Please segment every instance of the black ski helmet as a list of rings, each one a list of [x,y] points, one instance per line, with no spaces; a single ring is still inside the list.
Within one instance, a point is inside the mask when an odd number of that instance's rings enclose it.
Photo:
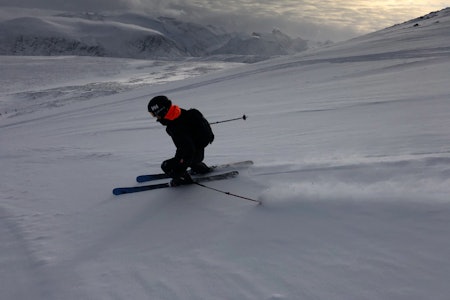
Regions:
[[[164,118],[164,117],[167,113],[172,105],[172,102],[165,96],[162,95],[152,98],[148,104],[148,110],[150,113],[156,117]]]

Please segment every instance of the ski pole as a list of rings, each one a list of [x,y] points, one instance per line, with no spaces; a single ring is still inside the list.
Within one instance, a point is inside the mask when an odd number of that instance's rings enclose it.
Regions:
[[[232,193],[221,190],[207,186],[198,182],[194,182],[195,184],[204,188],[205,188],[218,192],[231,196],[258,203],[260,205],[263,203],[261,202],[263,201],[250,198]]]
[[[242,117],[236,118],[220,121],[209,123],[210,125],[222,123],[234,121],[243,119],[245,121],[247,118],[248,117],[244,114]]]

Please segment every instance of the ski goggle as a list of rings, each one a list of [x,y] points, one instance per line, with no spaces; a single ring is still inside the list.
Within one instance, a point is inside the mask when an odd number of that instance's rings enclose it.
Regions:
[[[149,113],[153,116],[151,117],[159,118],[157,117],[161,118],[167,113],[168,109],[165,107],[161,107],[154,111],[149,111]]]

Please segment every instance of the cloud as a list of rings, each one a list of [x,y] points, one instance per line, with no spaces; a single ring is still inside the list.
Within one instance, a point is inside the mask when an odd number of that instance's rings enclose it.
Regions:
[[[91,0],[93,1],[85,0],[68,1],[52,0],[44,0],[40,1],[28,0],[0,0],[0,6],[11,7],[37,8],[40,9],[67,10],[98,10],[109,9],[113,10],[122,9],[129,7],[127,3],[129,1],[121,0]]]
[[[393,1],[341,0],[285,0],[281,1],[263,0],[164,0],[59,0],[0,0],[0,7],[11,6],[59,10],[82,11],[104,11],[133,10],[157,16],[172,16],[186,20],[224,26],[232,30],[243,31],[268,31],[276,27],[294,36],[300,36],[307,39],[325,40],[327,39],[342,40],[380,29],[418,17],[434,10],[444,9],[447,1],[435,0],[417,4],[406,0]]]

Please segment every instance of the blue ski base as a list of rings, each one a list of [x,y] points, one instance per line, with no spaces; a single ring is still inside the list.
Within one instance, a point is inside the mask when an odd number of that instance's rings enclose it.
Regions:
[[[245,161],[242,161],[216,165],[211,166],[212,172],[215,172],[229,168],[234,168],[232,169],[248,167],[252,165],[253,165],[253,161],[249,160]],[[160,173],[158,174],[153,174],[143,175],[137,176],[136,181],[140,183],[159,180],[169,178],[168,174]]]
[[[173,187],[167,182],[165,183],[153,184],[130,187],[126,187],[114,188],[112,192],[115,195],[120,195],[124,194],[140,192],[145,191]],[[217,180],[221,180],[235,177],[240,173],[237,171],[230,171],[230,172],[214,175],[206,176],[195,178],[193,184],[198,183],[212,181]]]

